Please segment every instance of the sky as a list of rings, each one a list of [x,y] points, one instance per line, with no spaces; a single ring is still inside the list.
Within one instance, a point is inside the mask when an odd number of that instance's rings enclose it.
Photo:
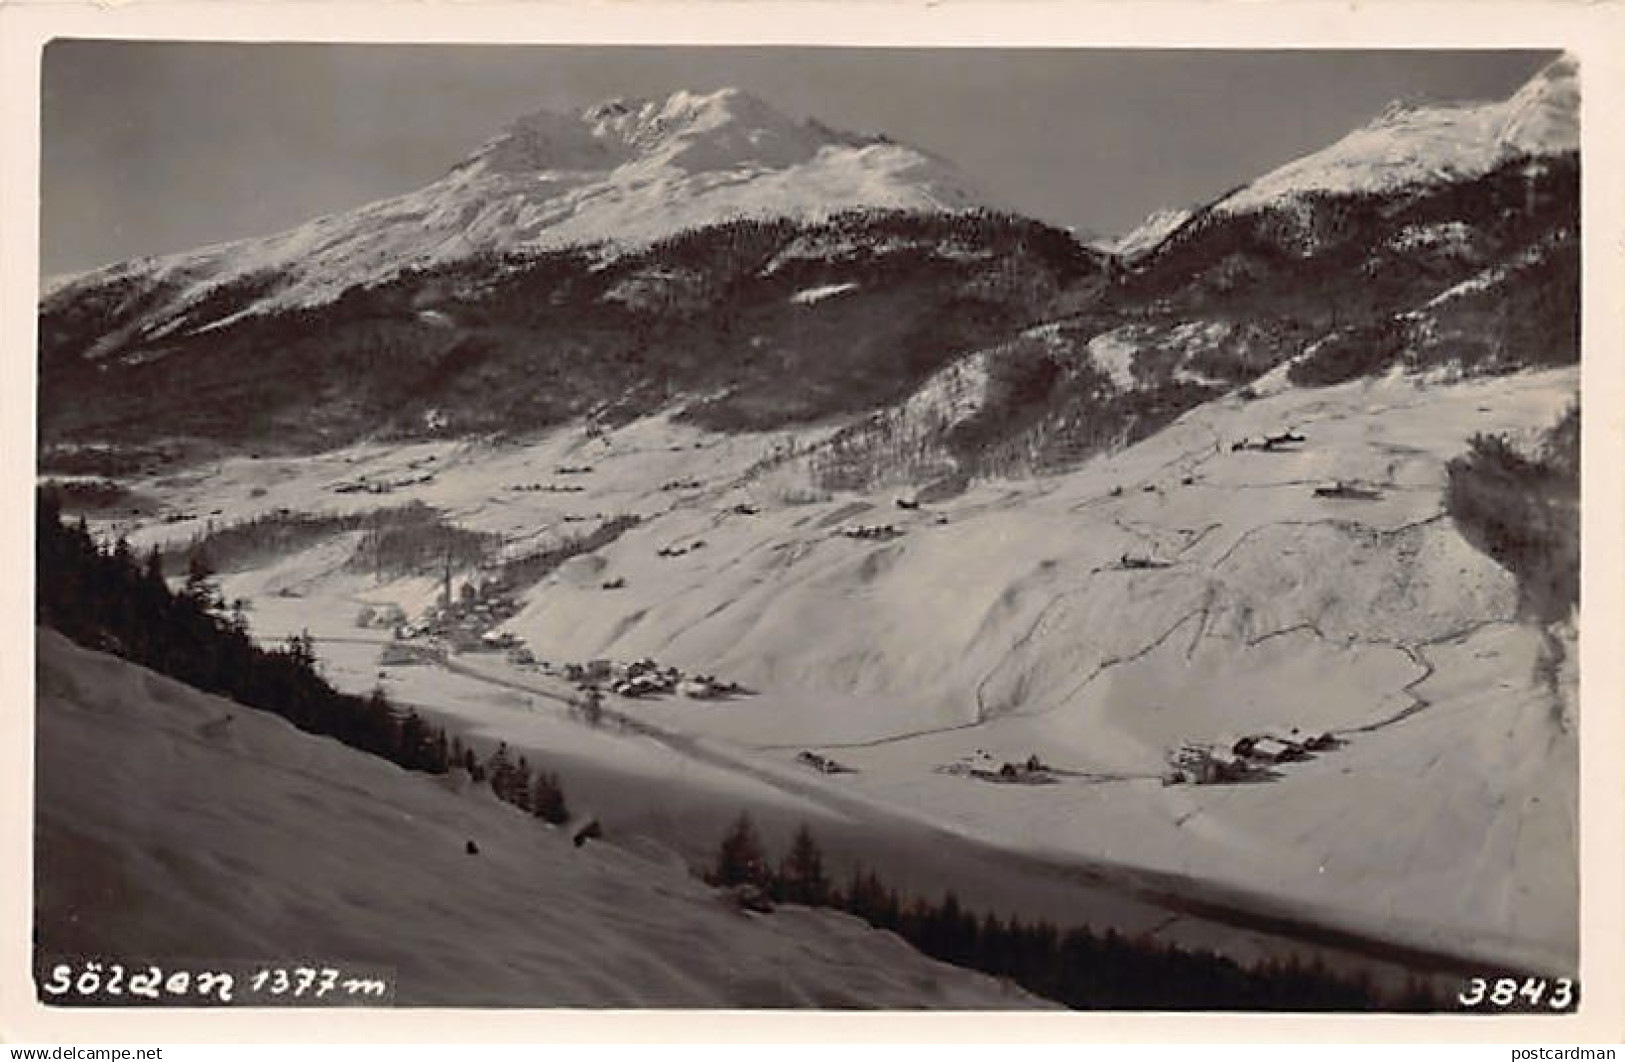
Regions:
[[[346,209],[428,184],[518,116],[538,110],[577,109],[605,99],[738,86],[796,118],[815,117],[836,128],[887,135],[951,160],[1001,207],[1101,235],[1125,231],[1154,209],[1200,203],[1338,138],[1398,99],[1492,99],[1507,96],[1553,56],[1543,52],[1042,50],[171,43],[58,40],[47,46],[42,77],[42,274],[50,275],[287,229],[317,215]]]

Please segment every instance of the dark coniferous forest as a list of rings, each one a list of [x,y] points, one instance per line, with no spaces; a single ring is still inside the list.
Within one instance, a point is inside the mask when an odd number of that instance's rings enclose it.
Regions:
[[[508,764],[502,747],[486,762],[461,738],[390,702],[380,690],[363,697],[335,690],[317,671],[314,643],[308,635],[291,637],[281,648],[266,650],[252,640],[241,612],[228,611],[206,565],[196,558],[181,590],[171,590],[164,578],[162,556],[155,551],[139,562],[123,539],[108,548],[97,542],[82,522],[64,523],[59,496],[43,489],[36,500],[36,621],[83,645],[116,655],[202,690],[281,716],[303,731],[334,738],[349,746],[387,759],[408,770],[442,774],[455,767],[466,769],[476,781],[489,781],[499,797],[551,822],[562,823],[569,815],[557,777],[544,771],[532,777],[528,763]]]
[[[1247,966],[1223,955],[1126,936],[1113,929],[1097,932],[1089,926],[1057,927],[1054,923],[967,909],[951,889],[938,901],[902,896],[870,870],[855,865],[843,885],[825,872],[821,850],[805,824],[797,831],[783,860],[775,868],[748,814],[740,814],[722,840],[705,878],[713,885],[733,889],[746,907],[766,911],[777,901],[837,909],[895,933],[932,958],[1011,980],[1034,994],[1079,1010],[1399,1011],[1432,1013],[1445,1007],[1425,979],[1412,977],[1401,992],[1384,992],[1363,976],[1352,977],[1332,972],[1318,961],[1306,964],[1294,957]]]

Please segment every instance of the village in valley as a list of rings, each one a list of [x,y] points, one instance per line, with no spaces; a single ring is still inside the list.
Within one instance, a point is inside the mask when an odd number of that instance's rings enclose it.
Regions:
[[[42,752],[42,926],[65,949],[88,941],[80,867],[133,866],[126,944],[149,943],[176,896],[203,912],[184,946],[258,947],[290,924],[400,960],[395,930],[422,932],[428,1005],[829,1007],[869,1005],[844,984],[873,954],[900,999],[939,998],[947,962],[980,970],[969,1009],[1030,989],[1070,1005],[1344,1004],[1377,981],[1415,1006],[1462,969],[1573,974],[1579,949],[1579,74],[1573,55],[1485,52],[1459,60],[1507,82],[1493,101],[1362,109],[1341,139],[1287,150],[1245,185],[1227,179],[1115,239],[994,205],[949,159],[877,132],[843,132],[739,88],[701,86],[526,112],[420,187],[263,236],[134,258],[50,281],[39,304],[39,541]],[[200,779],[253,777],[225,812],[152,774],[184,760]],[[384,928],[347,938],[300,892],[311,878],[345,897],[342,919]],[[243,869],[286,872],[257,922],[216,902],[258,902]],[[85,782],[86,751],[129,746],[136,755]],[[1372,66],[1375,83],[1432,69],[1410,52]],[[163,815],[126,815],[121,800],[183,794]],[[343,844],[324,848],[322,808],[347,808]],[[1162,970],[1175,968],[1196,997],[1157,996]],[[1230,57],[1180,58],[1228,85]],[[937,56],[942,92],[958,91],[962,59]],[[1304,990],[1329,968],[1353,995]],[[845,70],[896,58],[836,50]],[[710,48],[683,67],[708,72],[730,60]],[[620,972],[600,984],[580,941]],[[1116,995],[1126,969],[1150,990]]]

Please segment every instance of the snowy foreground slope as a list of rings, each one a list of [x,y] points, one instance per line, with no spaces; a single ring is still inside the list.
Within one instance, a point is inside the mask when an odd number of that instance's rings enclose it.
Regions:
[[[577,850],[564,835],[472,788],[407,772],[331,741],[304,735],[276,717],[240,707],[43,631],[39,651],[37,881],[39,945],[46,953],[251,962],[317,957],[392,969],[400,1004],[631,1007],[941,1007],[981,1009],[1048,1005],[996,980],[926,959],[893,936],[834,913],[783,906],[769,916],[739,912],[652,848],[640,854],[598,842]]]
[[[420,497],[463,526],[501,533],[523,551],[600,514],[638,512],[644,522],[595,554],[577,558],[522,596],[522,611],[505,625],[545,661],[654,659],[746,683],[757,695],[726,702],[611,698],[611,708],[647,729],[632,742],[570,722],[568,683],[493,655],[459,655],[444,667],[379,667],[386,632],[353,627],[360,606],[395,602],[418,613],[436,593],[429,577],[380,582],[344,564],[353,546],[343,538],[224,579],[226,596],[249,598],[252,628],[270,641],[308,627],[335,681],[363,692],[373,686],[546,757],[565,753],[579,776],[593,763],[732,792],[726,811],[781,802],[905,816],[1030,856],[1168,875],[1176,888],[1416,947],[1555,970],[1570,968],[1576,947],[1574,631],[1520,620],[1514,576],[1469,545],[1443,511],[1444,466],[1479,431],[1529,440],[1557,420],[1576,392],[1572,368],[1453,383],[1399,375],[1305,391],[1262,380],[1252,401],[1234,396],[1197,408],[1155,437],[1060,476],[983,482],[954,498],[899,510],[891,493],[815,492],[790,444],[817,451],[820,434],[711,435],[654,418],[606,435],[560,430],[533,444],[495,447],[467,441],[349,449],[309,459],[228,459],[208,471],[138,485],[199,516],[129,527],[138,548],[200,529],[209,504],[228,520],[280,507],[309,511],[370,504],[332,488],[361,476],[396,482],[434,457],[435,480],[394,490],[390,503]],[[1164,787],[1159,780],[1175,747],[1293,729],[1335,732],[1340,746],[1250,785]],[[995,786],[950,769],[1036,755],[1061,770],[1053,785]],[[511,487],[590,463],[571,494],[515,493]],[[1276,453],[1231,447],[1289,428],[1308,441]],[[795,762],[803,748],[834,757],[857,773],[823,776]],[[1319,498],[1314,489],[1334,479],[1370,489],[1371,498]],[[893,524],[896,537],[863,540],[839,532],[858,524]]]

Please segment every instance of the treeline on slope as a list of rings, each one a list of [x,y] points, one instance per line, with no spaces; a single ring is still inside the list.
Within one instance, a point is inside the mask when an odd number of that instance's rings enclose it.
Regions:
[[[365,697],[338,692],[318,673],[313,641],[308,634],[290,638],[281,649],[263,649],[250,638],[241,614],[228,614],[206,567],[195,565],[181,591],[168,588],[156,549],[140,564],[123,538],[105,549],[83,525],[64,522],[56,495],[42,489],[36,499],[36,620],[80,644],[109,652],[194,687],[280,716],[305,732],[331,737],[346,745],[386,759],[408,770],[442,774],[457,766],[468,770],[478,780],[489,779],[497,796],[551,822],[563,822],[568,810],[556,775],[531,776],[527,763],[512,764],[504,745],[486,762],[476,756],[472,744],[392,704],[380,689]]]
[[[198,562],[218,573],[247,570],[270,559],[302,551],[338,533],[365,531],[348,564],[355,569],[393,575],[439,570],[448,560],[460,567],[478,563],[493,555],[501,537],[472,531],[445,522],[437,510],[417,500],[402,505],[349,513],[313,513],[279,509],[245,519],[217,524],[211,521],[205,530],[194,534],[188,542],[166,549],[161,557],[165,576],[182,576]]]
[[[1577,155],[1513,160],[1474,181],[1445,182],[1396,194],[1325,194],[1306,196],[1300,205],[1235,214],[1201,211],[1143,263],[1111,273],[1111,281],[1085,311],[1055,326],[1071,353],[1048,353],[1064,368],[1035,413],[991,397],[973,422],[975,445],[958,447],[961,468],[1024,471],[1063,467],[1106,448],[1143,439],[1185,411],[1300,354],[1288,375],[1299,386],[1323,386],[1378,374],[1399,362],[1411,370],[1447,364],[1477,375],[1576,362],[1579,356],[1579,188]],[[1085,346],[1093,336],[1123,327],[1152,331],[1135,355],[1136,392],[1120,393],[1086,370]],[[1212,383],[1167,377],[1171,353],[1157,337],[1187,322],[1214,328],[1215,339],[1188,351],[1182,369]],[[1443,304],[1429,304],[1435,294],[1462,284]]]
[[[1575,157],[1513,160],[1475,181],[1445,183],[1394,194],[1312,194],[1291,207],[1227,214],[1210,209],[1195,216],[1143,263],[1108,270],[1107,283],[1063,293],[1053,307],[1071,309],[1038,335],[1018,337],[982,351],[988,381],[972,414],[954,424],[889,408],[842,429],[812,463],[812,475],[826,489],[867,489],[918,474],[940,481],[1052,471],[1150,435],[1184,412],[1293,358],[1288,378],[1298,386],[1324,386],[1379,374],[1398,364],[1414,370],[1447,364],[1474,375],[1575,362],[1579,349],[1578,173]],[[1091,339],[1114,331],[1133,348],[1134,388],[1122,391],[1101,375],[1088,350]]]
[[[469,530],[443,520],[435,510],[420,502],[405,507],[411,519],[378,522],[366,530],[347,563],[349,568],[373,573],[379,577],[421,574],[468,567],[490,561],[500,550],[503,538],[499,534]]]
[[[979,405],[971,415],[954,422],[938,414],[910,415],[906,409],[888,409],[841,429],[807,459],[812,480],[824,490],[866,490],[896,482],[930,483],[930,489],[953,493],[974,478],[1039,474],[1070,467],[1104,450],[1133,444],[1154,434],[1186,411],[1223,393],[1219,386],[1169,378],[1130,390],[1118,390],[1088,357],[1070,357],[1036,349],[1032,344],[1016,344],[988,359],[986,384]]]
[[[1100,259],[1058,229],[1004,215],[865,212],[814,223],[741,221],[695,230],[607,264],[580,250],[524,256],[482,256],[451,266],[412,272],[328,304],[246,317],[203,334],[175,332],[154,342],[135,338],[92,364],[82,356],[117,329],[99,318],[84,328],[62,324],[72,305],[50,300],[42,312],[42,426],[46,437],[143,438],[162,430],[239,443],[283,433],[313,446],[333,445],[383,425],[403,434],[423,433],[431,410],[455,433],[523,433],[585,415],[624,421],[694,395],[712,396],[690,407],[689,418],[716,428],[764,427],[881,407],[901,396],[939,364],[1038,319],[1059,290],[1100,274]],[[855,283],[841,298],[801,304],[790,298],[810,285]],[[646,295],[622,297],[630,284]]]
[[[110,479],[88,479],[64,480],[50,479],[44,485],[58,494],[64,511],[71,513],[99,513],[117,509],[132,513],[150,511],[154,504],[153,499],[139,498],[127,487]]]
[[[641,519],[635,514],[624,514],[609,518],[591,531],[584,534],[566,537],[556,545],[505,560],[499,566],[495,584],[491,588],[493,592],[510,593],[533,585],[574,556],[594,552],[608,545],[639,523]]]
[[[1334,329],[1308,347],[1286,372],[1291,383],[1304,387],[1324,387],[1380,373],[1394,363],[1406,348],[1407,332],[1404,323],[1390,316],[1375,321]]]
[[[78,356],[97,336],[44,344],[42,415],[47,435],[151,436],[154,426],[239,442],[283,432],[312,446],[337,444],[363,430],[422,435],[432,421],[452,433],[519,433],[581,417],[611,425],[664,407],[712,430],[766,429],[838,416],[887,415],[932,374],[972,351],[987,351],[991,392],[971,419],[930,432],[855,419],[849,445],[819,473],[831,486],[897,478],[888,453],[934,477],[947,465],[958,478],[1052,470],[1152,433],[1187,410],[1308,350],[1290,372],[1300,386],[1326,385],[1388,369],[1452,364],[1474,374],[1573,362],[1578,356],[1578,159],[1572,156],[1513,160],[1483,177],[1394,193],[1308,196],[1288,209],[1200,213],[1146,260],[1124,269],[1038,222],[989,213],[856,212],[815,223],[747,219],[693,230],[604,263],[588,248],[533,255],[491,255],[415,271],[326,305],[243,319],[203,335],[164,340],[166,356],[146,364],[84,363]],[[1103,385],[1086,347],[1092,337],[1123,327],[1142,330],[1130,392]],[[1215,339],[1192,345],[1169,338],[1184,325],[1213,326]],[[799,291],[852,284],[838,295],[805,304],[791,301]],[[1042,321],[1059,331],[1055,346],[1031,342],[1023,333]],[[1435,294],[1485,275],[1500,278],[1428,306]]]
[[[1564,228],[1515,257],[1485,282],[1457,293],[1413,324],[1405,362],[1410,368],[1454,363],[1466,372],[1483,375],[1578,363],[1580,348],[1581,239],[1577,228]]]
[[[781,862],[773,866],[748,814],[741,814],[721,841],[705,879],[714,886],[736,890],[746,904],[767,911],[773,901],[834,908],[895,933],[932,958],[1011,980],[1033,993],[1075,1009],[1305,1011],[1437,1011],[1445,1008],[1425,980],[1413,977],[1400,994],[1383,994],[1365,976],[1349,977],[1331,972],[1318,959],[1306,965],[1295,956],[1244,965],[1228,957],[1082,926],[1063,929],[1043,920],[1028,920],[966,909],[950,889],[940,901],[902,897],[871,870],[855,866],[843,885],[826,873],[821,852],[810,830],[802,824]]]
[[[1515,159],[1474,180],[1445,182],[1395,193],[1318,193],[1304,196],[1294,208],[1265,208],[1233,214],[1207,209],[1191,219],[1146,260],[1115,276],[1098,309],[1134,316],[1151,309],[1164,316],[1266,323],[1301,337],[1309,351],[1289,372],[1300,386],[1322,386],[1381,372],[1402,359],[1409,369],[1452,363],[1470,372],[1506,372],[1530,366],[1574,363],[1578,358],[1579,181],[1577,155]],[[1504,270],[1502,279],[1414,315],[1435,294],[1487,271]],[[1276,361],[1304,348],[1280,347]]]
[[[1192,218],[1146,259],[1117,276],[1104,301],[1111,307],[1160,305],[1182,317],[1291,318],[1325,332],[1413,308],[1417,293],[1439,290],[1560,230],[1579,231],[1579,162],[1577,153],[1536,159],[1514,158],[1481,177],[1385,193],[1320,193],[1303,196],[1299,205],[1230,214],[1209,209]],[[1416,243],[1414,238],[1453,233],[1462,238]]]
[[[42,475],[117,477],[157,474],[164,466],[181,460],[185,455],[183,448],[162,445],[140,445],[131,443],[114,446],[103,444],[82,445],[81,444],[42,445],[37,456],[37,472]]]
[[[1580,412],[1577,403],[1546,433],[1536,453],[1524,454],[1504,435],[1477,434],[1470,440],[1468,452],[1449,461],[1446,507],[1463,535],[1517,577],[1523,615],[1551,623],[1568,618],[1578,603],[1580,584],[1580,541],[1579,470]]]
[[[565,537],[555,545],[497,561],[503,538],[498,534],[473,531],[447,522],[438,509],[416,500],[401,505],[348,513],[310,513],[279,509],[238,521],[210,526],[183,544],[173,546],[160,555],[163,575],[175,578],[201,568],[213,574],[247,570],[274,558],[302,551],[342,532],[364,532],[345,562],[346,569],[384,576],[433,574],[479,566],[493,569],[495,574],[480,583],[482,595],[510,594],[535,584],[571,557],[599,550],[639,523],[636,513],[608,517],[589,532]],[[51,488],[64,511],[71,511],[68,492]]]

